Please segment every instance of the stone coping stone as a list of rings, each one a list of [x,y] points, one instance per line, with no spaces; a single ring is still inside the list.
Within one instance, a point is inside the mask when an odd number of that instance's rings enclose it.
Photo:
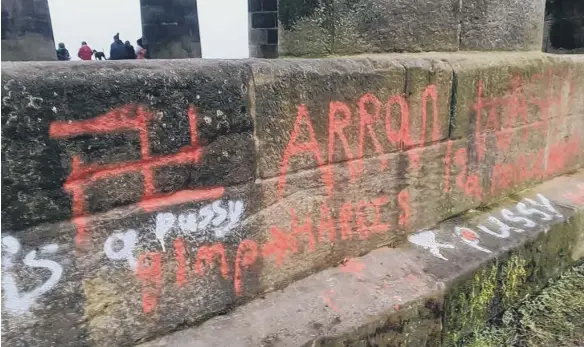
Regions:
[[[559,177],[487,208],[472,210],[460,216],[446,220],[433,228],[419,231],[409,237],[409,246],[397,249],[381,248],[359,258],[347,259],[339,266],[322,271],[238,308],[226,315],[213,318],[199,326],[171,334],[154,341],[143,343],[139,347],[170,346],[331,346],[345,345],[360,346],[369,343],[386,346],[435,346],[456,344],[496,315],[517,304],[527,295],[539,291],[547,282],[584,257],[584,172],[580,171],[573,174]]]

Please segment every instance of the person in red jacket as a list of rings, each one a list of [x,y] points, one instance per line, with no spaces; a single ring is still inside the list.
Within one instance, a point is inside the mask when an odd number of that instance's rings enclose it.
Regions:
[[[84,40],[78,52],[78,57],[83,60],[90,60],[92,59],[93,51],[87,44]]]

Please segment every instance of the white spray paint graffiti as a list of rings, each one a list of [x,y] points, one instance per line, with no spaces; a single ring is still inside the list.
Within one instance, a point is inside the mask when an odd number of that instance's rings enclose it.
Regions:
[[[205,237],[207,232],[211,231],[217,239],[224,238],[234,228],[238,225],[242,217],[244,210],[243,202],[239,200],[235,201],[226,201],[218,200],[204,206],[198,210],[183,213],[176,215],[169,212],[161,212],[156,215],[154,232],[157,240],[161,245],[163,251],[166,251],[165,242],[165,237],[177,226],[178,232],[198,238]],[[137,260],[134,253],[138,239],[138,232],[132,228],[124,232],[116,232],[109,236],[104,245],[104,252],[109,259],[119,261],[121,260],[126,261],[130,269],[136,270]],[[225,201],[227,205],[222,205]]]
[[[486,253],[493,253],[489,250],[479,245],[480,241],[480,237],[476,232],[471,229],[464,227],[455,227],[455,234],[459,236],[462,241],[468,245],[476,249]]]
[[[521,233],[525,231],[522,229],[510,226],[504,223],[499,219],[493,216],[489,216],[488,221],[489,222],[497,226],[498,230],[494,231],[482,224],[478,225],[478,228],[482,231],[495,237],[500,238],[506,239],[511,235],[511,231]]]
[[[533,228],[538,225],[533,218],[538,218],[542,221],[550,222],[555,218],[563,219],[563,215],[559,211],[554,208],[549,200],[541,194],[537,194],[535,199],[525,198],[514,207],[515,211],[508,209],[502,209],[500,212],[501,218],[493,216],[489,216],[486,222],[477,226],[479,230],[491,236],[502,239],[507,239],[514,233],[522,233],[527,229]],[[408,237],[409,241],[417,245],[429,250],[431,254],[443,260],[448,260],[440,253],[439,248],[454,248],[454,246],[449,244],[440,244],[435,241],[435,235],[433,231],[422,231]],[[455,226],[454,233],[462,242],[480,251],[487,253],[492,253],[492,251],[480,245],[480,237],[478,233],[467,227],[461,227]],[[515,223],[523,226],[520,228],[508,225],[504,221]]]
[[[408,239],[410,242],[429,250],[431,254],[439,258],[445,260],[449,260],[440,253],[440,248],[455,248],[453,244],[440,243],[436,241],[434,231],[430,230],[426,231],[422,231],[415,234],[409,236]]]
[[[508,221],[514,223],[523,224],[524,229],[525,228],[532,228],[537,226],[537,225],[534,221],[524,217],[519,216],[510,210],[508,209],[502,209],[501,212],[502,218]]]
[[[204,206],[197,211],[191,211],[187,213],[183,213],[177,216],[172,213],[159,213],[156,218],[156,222],[155,235],[165,252],[165,237],[177,222],[181,232],[185,234],[190,234],[195,236],[204,236],[207,231],[213,231],[216,238],[220,239],[226,236],[228,232],[238,225],[244,212],[244,206],[242,201],[227,201],[227,206],[222,205],[223,200],[218,200]]]
[[[128,265],[132,270],[136,269],[136,259],[134,255],[134,250],[136,245],[137,239],[137,234],[135,230],[131,229],[125,232],[117,232],[113,234],[108,238],[104,244],[104,251],[107,257],[112,260],[127,260]],[[116,242],[121,242],[124,244],[117,250],[114,249]]]
[[[563,218],[563,215],[556,210],[551,204],[549,200],[542,195],[537,193],[538,202],[527,198],[523,200],[534,206],[539,208],[540,207],[546,209],[550,214],[546,213],[535,208],[528,208],[525,203],[522,202],[518,203],[516,207],[519,212],[526,215],[536,215],[540,216],[542,220],[547,221],[551,221],[554,217],[559,218]],[[547,233],[548,229],[543,230]]]
[[[20,315],[26,313],[40,296],[51,290],[59,281],[63,273],[63,269],[61,265],[54,261],[45,259],[37,259],[37,251],[42,255],[49,254],[55,254],[58,250],[58,244],[52,244],[46,245],[37,250],[33,250],[26,254],[23,260],[24,265],[31,268],[37,268],[48,269],[51,274],[49,279],[41,285],[26,293],[19,293],[15,277],[11,274],[11,269],[14,265],[14,260],[21,250],[21,244],[17,239],[11,236],[6,236],[2,238],[2,247],[3,251],[2,262],[3,269],[2,276],[2,287],[4,294],[5,307],[12,315]]]

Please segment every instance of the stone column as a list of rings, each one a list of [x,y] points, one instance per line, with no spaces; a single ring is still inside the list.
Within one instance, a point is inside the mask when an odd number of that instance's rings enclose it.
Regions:
[[[56,51],[48,3],[48,0],[2,0],[1,4],[2,18],[1,50],[2,54],[2,61],[39,61],[56,60]]]
[[[555,53],[584,53],[584,1],[574,0],[546,0],[546,10],[543,51]]]
[[[157,59],[196,58],[201,57],[201,48],[196,0],[141,0],[141,11],[143,39],[148,48],[150,58]]]
[[[278,58],[278,0],[248,0],[249,24],[249,49],[251,57],[266,58]]]

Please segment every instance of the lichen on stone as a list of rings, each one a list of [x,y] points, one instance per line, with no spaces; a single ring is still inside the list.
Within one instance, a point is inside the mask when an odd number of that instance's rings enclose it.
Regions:
[[[503,266],[502,273],[502,278],[503,280],[502,285],[503,295],[507,300],[512,301],[518,299],[519,295],[519,288],[525,283],[528,274],[526,270],[526,260],[513,254],[509,259]]]
[[[471,339],[465,342],[463,346],[470,347],[504,347],[511,346],[534,347],[538,346],[571,347],[580,346],[584,338],[584,263],[581,264],[567,271],[556,281],[550,280],[549,285],[538,294],[533,295],[526,300],[517,308],[506,311],[500,318],[491,323],[485,328],[474,333]]]
[[[497,284],[498,263],[496,259],[493,264],[485,267],[477,271],[471,279],[461,285],[454,295],[450,295],[447,301],[447,334],[446,339],[454,344],[459,342],[468,328],[479,325],[486,321],[489,307],[495,296]]]

